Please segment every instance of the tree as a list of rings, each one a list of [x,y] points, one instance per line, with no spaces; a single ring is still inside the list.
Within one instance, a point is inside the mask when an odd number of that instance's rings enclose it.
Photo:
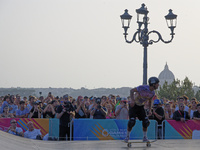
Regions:
[[[187,78],[189,77],[186,77],[183,81],[177,80],[179,79],[174,80],[171,84],[169,84],[166,82],[164,83],[162,87],[160,87],[158,92],[157,93],[159,98],[164,98],[172,100],[172,99],[174,100],[178,99],[176,98],[180,96],[186,95],[190,98],[194,97],[193,83]]]

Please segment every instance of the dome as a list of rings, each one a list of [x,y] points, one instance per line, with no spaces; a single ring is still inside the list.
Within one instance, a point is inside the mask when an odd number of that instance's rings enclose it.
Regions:
[[[169,70],[167,63],[166,64],[163,71],[160,73],[158,77],[160,81],[160,85],[162,86],[165,82],[166,80],[168,84],[170,84],[174,81],[175,77],[173,73]]]

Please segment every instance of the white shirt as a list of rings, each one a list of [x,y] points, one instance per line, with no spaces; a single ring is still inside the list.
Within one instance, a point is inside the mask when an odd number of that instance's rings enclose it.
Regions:
[[[32,131],[27,130],[24,134],[24,137],[31,139],[36,139],[37,135],[42,135],[40,131],[40,129],[35,129]]]

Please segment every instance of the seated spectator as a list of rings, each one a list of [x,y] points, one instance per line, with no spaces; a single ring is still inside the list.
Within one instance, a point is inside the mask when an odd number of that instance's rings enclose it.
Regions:
[[[111,104],[107,104],[106,106],[107,112],[106,119],[115,119],[115,115],[112,111],[112,105]]]
[[[28,130],[24,133],[24,137],[31,139],[35,139],[42,140],[42,135],[40,131],[40,129],[34,129],[33,122],[29,121],[27,125],[28,126]]]
[[[173,115],[173,119],[177,121],[186,122],[184,121],[190,120],[190,117],[188,112],[184,110],[185,108],[185,107],[184,103],[179,103],[179,110],[176,110]]]
[[[7,132],[14,135],[20,136],[24,136],[24,134],[22,128],[18,127],[17,126],[17,121],[14,119],[13,118],[10,122],[10,126],[11,125],[8,129]]]
[[[7,106],[5,106],[3,110],[3,112],[0,116],[0,118],[14,118],[13,114],[11,113],[9,113],[9,107]]]
[[[43,118],[54,118],[56,113],[54,109],[52,104],[48,104],[45,108],[43,112]]]
[[[120,105],[117,106],[115,111],[116,119],[128,119],[129,117],[128,101],[126,98],[125,98],[121,98]]]
[[[193,119],[196,120],[200,120],[200,104],[197,104],[197,112],[196,110],[193,114]]]
[[[86,118],[87,112],[86,114],[87,111],[85,107],[85,102],[82,96],[78,96],[77,101],[77,108],[75,108],[75,118]]]
[[[15,99],[14,95],[11,95],[10,98],[9,111],[9,113],[12,113],[15,118],[16,116],[16,112],[18,108],[18,106],[14,103]]]
[[[30,113],[29,118],[41,118],[41,113],[39,109],[39,103],[38,102],[34,102],[33,108],[30,110]]]
[[[24,101],[20,101],[19,105],[20,103],[20,107],[16,112],[16,117],[19,118],[28,118],[29,111],[27,107],[25,107],[25,102]]]
[[[190,106],[188,113],[189,111],[190,119],[193,119],[193,114],[197,109],[197,99],[196,98],[192,98],[191,101],[191,108]]]
[[[91,111],[91,115],[93,116],[93,119],[106,119],[107,111],[107,109],[106,108],[102,106],[101,102],[101,98],[96,98],[94,107],[93,107]]]
[[[179,104],[182,103],[184,104],[185,101],[183,97],[179,97],[177,98],[178,104],[178,105],[175,109],[175,111],[179,110]],[[184,111],[188,111],[187,112],[189,111],[189,107],[184,105]]]
[[[170,103],[166,103],[164,109],[165,109],[164,114],[165,112],[165,119],[168,120],[173,119],[173,114],[175,110],[172,108],[171,107]]]
[[[10,100],[10,96],[6,95],[4,98],[4,100],[1,108],[0,113],[4,113],[3,112],[5,106],[9,106]]]

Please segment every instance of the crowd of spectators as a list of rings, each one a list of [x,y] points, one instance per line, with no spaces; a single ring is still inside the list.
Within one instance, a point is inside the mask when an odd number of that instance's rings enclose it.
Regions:
[[[32,96],[22,98],[20,95],[8,95],[0,97],[0,118],[56,118],[60,119],[60,135],[60,139],[66,140],[66,133],[69,138],[69,123],[74,119],[82,118],[93,119],[129,119],[129,107],[130,97],[122,97],[113,95],[98,97],[90,96],[92,97],[82,96],[78,96],[76,99],[68,95],[64,95],[63,97],[54,97],[50,91],[48,95],[45,99],[43,96],[38,97]],[[200,120],[200,105],[196,98],[191,98],[191,101],[186,95],[178,97],[176,100],[158,99],[153,100],[153,107],[149,110],[149,101],[146,102],[144,107],[149,118],[157,121],[160,126],[163,120],[167,120],[171,119],[184,122],[192,119],[196,120]],[[34,130],[31,121],[28,125],[29,129],[26,133],[22,134],[20,129],[18,129],[15,125],[16,120],[12,119],[10,128],[7,132],[17,135],[33,138],[32,133],[36,139],[35,135],[42,135],[36,129]]]

